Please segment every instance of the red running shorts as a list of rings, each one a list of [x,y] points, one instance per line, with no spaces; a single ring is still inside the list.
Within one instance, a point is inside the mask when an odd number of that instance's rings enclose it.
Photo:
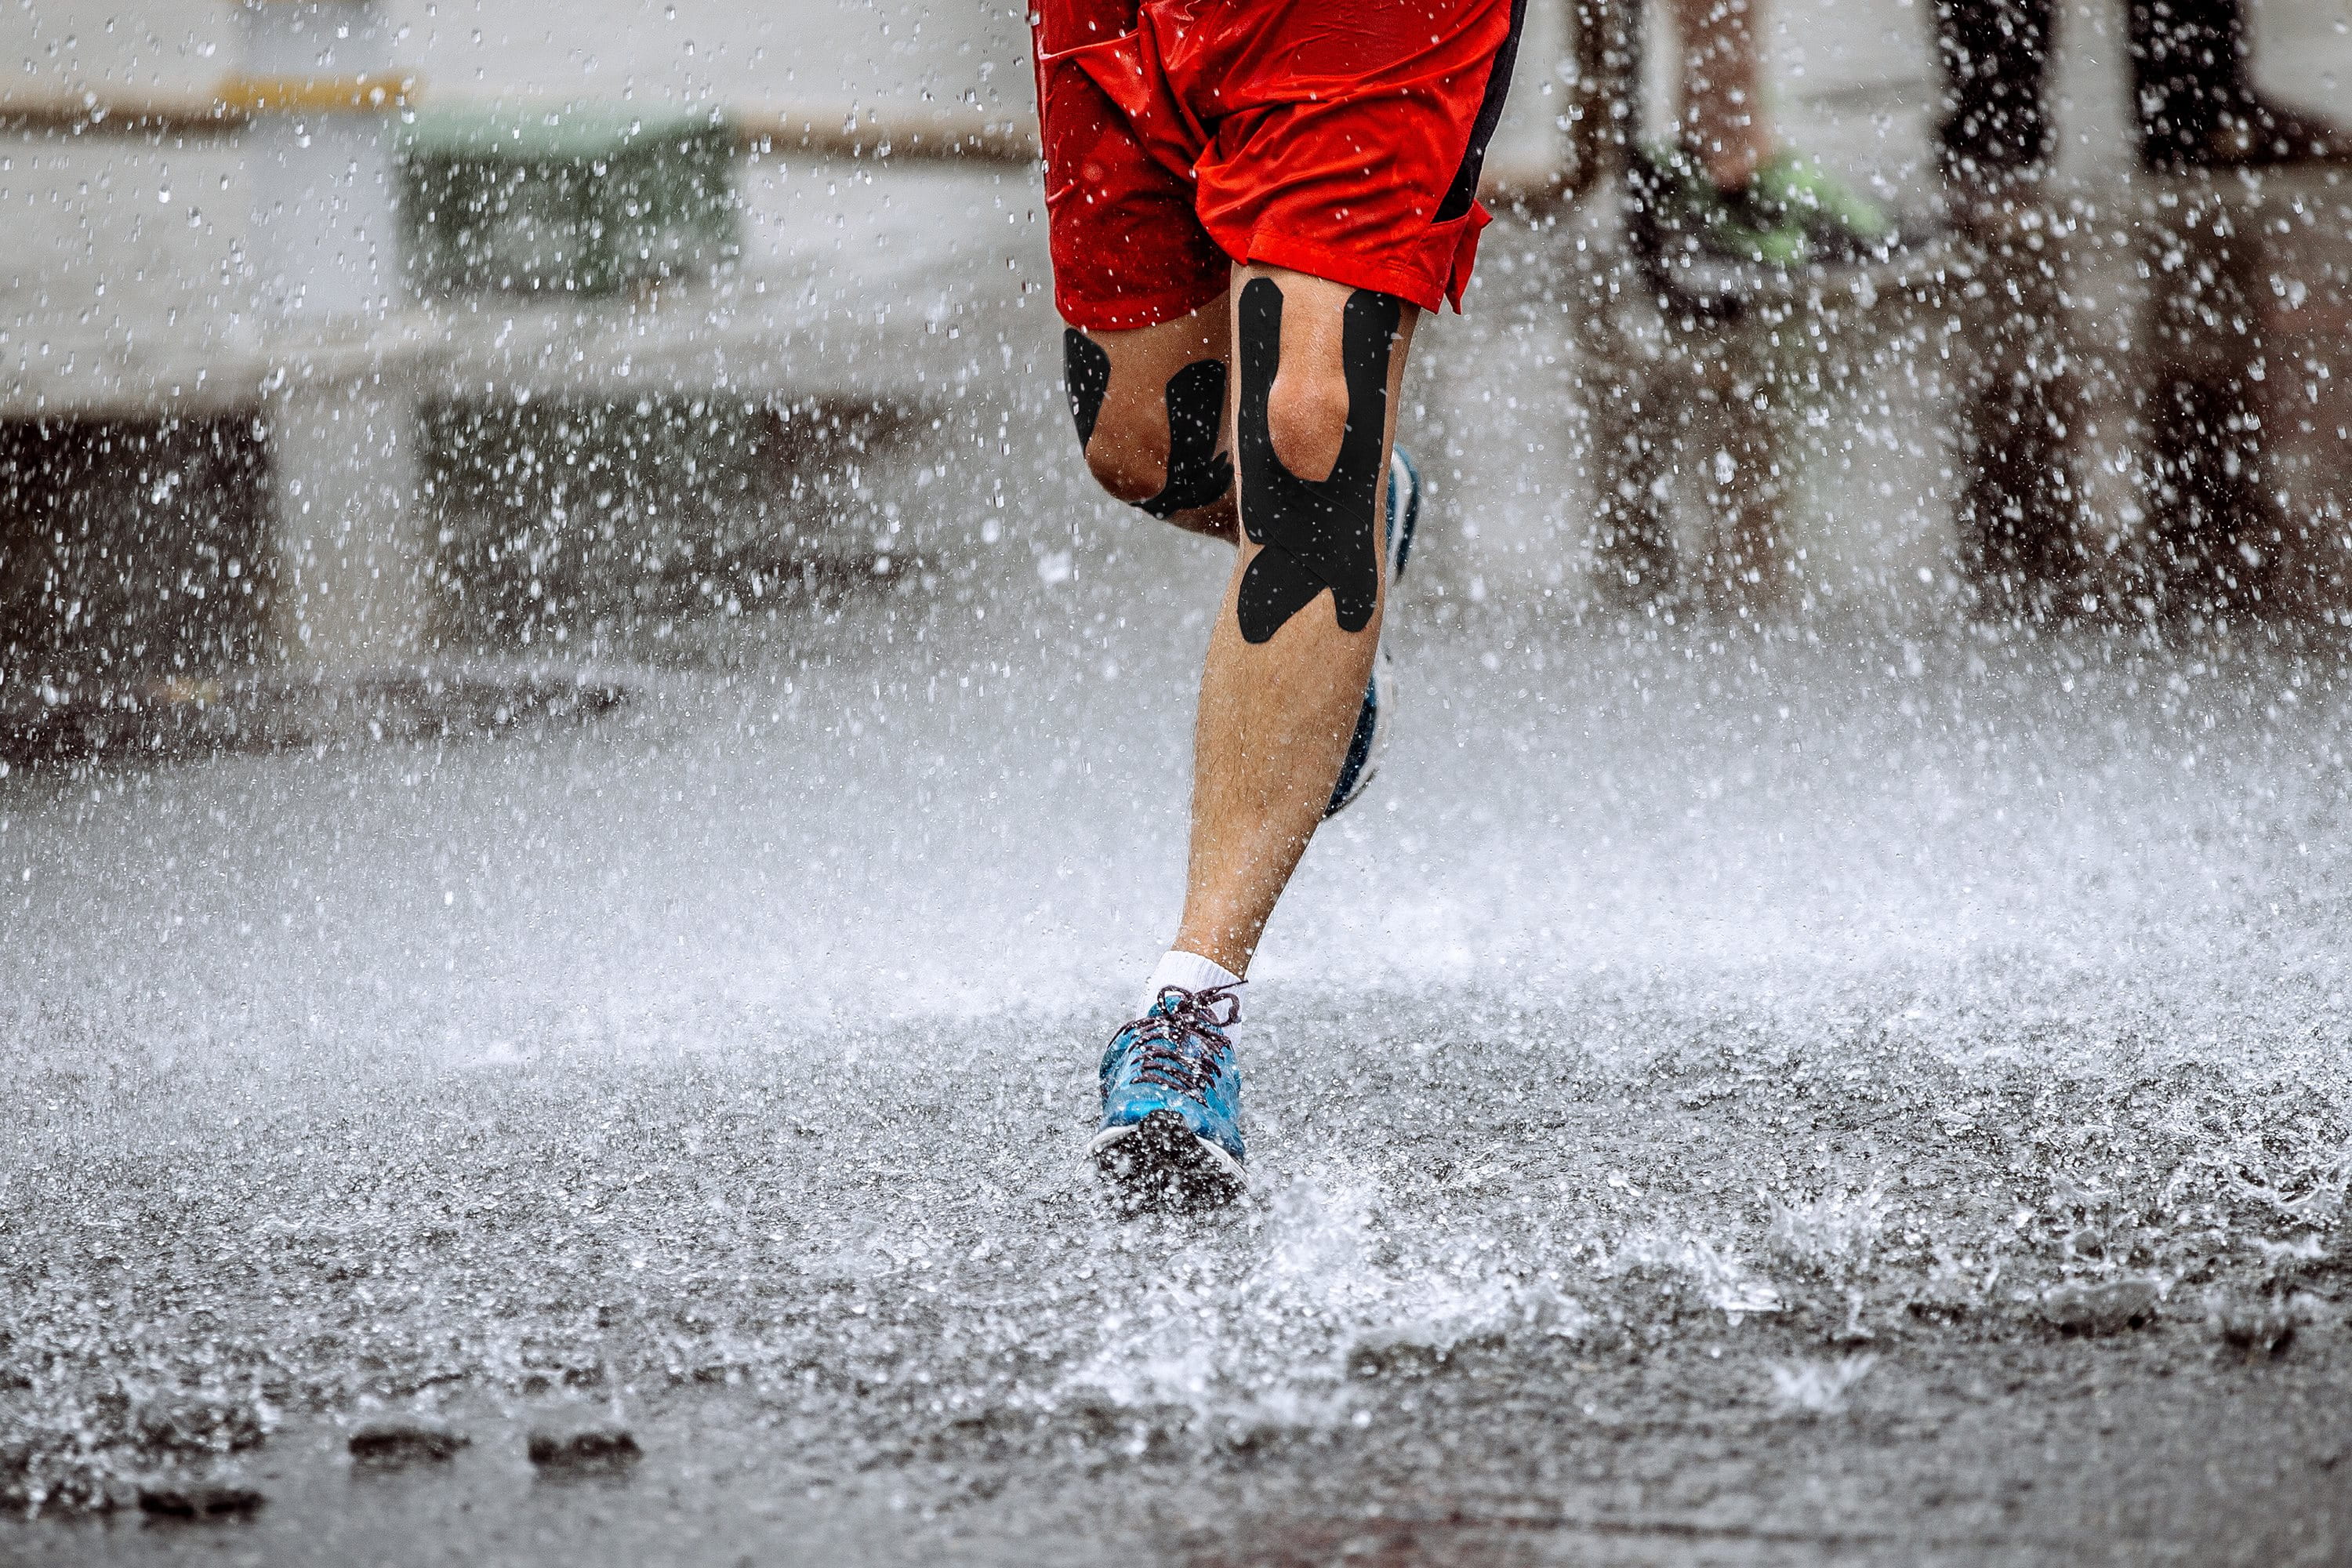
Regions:
[[[1475,199],[1478,174],[1507,91],[1526,0],[1031,0],[1056,308],[1076,327],[1109,331],[1159,324],[1197,310],[1228,289],[1233,263],[1264,263],[1398,297],[1427,310],[1460,300],[1488,214]]]

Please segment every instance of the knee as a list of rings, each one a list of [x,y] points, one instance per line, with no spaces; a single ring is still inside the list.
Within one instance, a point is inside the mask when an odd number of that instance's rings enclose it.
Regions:
[[[1331,474],[1348,434],[1352,404],[1345,379],[1337,374],[1285,374],[1277,378],[1269,391],[1266,408],[1267,434],[1276,457],[1293,476],[1310,482],[1321,481]]]
[[[1154,441],[1147,432],[1129,429],[1117,421],[1106,419],[1097,426],[1085,447],[1086,461],[1095,480],[1116,500],[1133,506],[1159,495],[1166,483],[1168,458],[1164,443]]]

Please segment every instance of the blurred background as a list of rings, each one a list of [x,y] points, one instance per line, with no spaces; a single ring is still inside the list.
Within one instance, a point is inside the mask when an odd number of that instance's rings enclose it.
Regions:
[[[5,14],[0,199],[11,229],[0,293],[0,609],[9,711],[41,684],[289,665],[371,668],[427,656],[594,646],[742,613],[815,578],[1000,568],[1005,551],[1079,561],[1134,530],[1064,491],[1077,454],[1056,417],[1058,360],[1040,220],[1025,26],[1017,7],[817,1],[781,9],[608,0],[560,16],[493,4],[27,1]],[[2125,616],[2220,607],[2327,616],[2344,600],[2344,400],[2331,363],[2344,334],[2347,192],[2334,165],[2149,175],[2137,156],[2122,5],[2063,5],[2046,85],[2055,155],[2016,232],[1951,244],[1935,132],[1948,108],[1934,15],[1911,0],[1802,0],[1761,16],[1769,99],[1784,137],[1903,219],[1913,240],[1889,265],[1807,268],[1772,279],[1723,323],[1626,262],[1617,178],[1632,145],[1672,132],[1677,56],[1669,16],[1535,0],[1487,194],[1500,210],[1472,310],[1431,335],[1416,373],[1416,420],[1459,534],[1427,563],[1451,593],[1657,605],[1706,593],[1736,614]],[[2244,25],[2264,91],[2323,108],[2340,95],[2347,23],[2333,0],[2264,0]]]
[[[69,1514],[128,1504],[156,1467],[227,1462],[287,1410],[256,1542],[309,1562],[324,1529],[477,1542],[484,1515],[343,1484],[342,1422],[485,1400],[511,1426],[572,1401],[638,1422],[654,1467],[726,1462],[755,1425],[810,1475],[805,1517],[864,1530],[816,1489],[995,1520],[1006,1560],[1038,1562],[1034,1487],[1116,1524],[1201,1474],[1294,1522],[1433,1490],[1650,1518],[1696,1556],[1765,1519],[1793,1561],[1916,1525],[1954,1560],[2343,1559],[2342,1434],[2307,1367],[2343,1365],[2352,843],[2345,639],[2352,623],[2352,166],[2329,113],[2352,69],[2346,0],[2166,0],[2169,43],[2123,0],[1788,0],[1749,12],[1778,136],[1884,224],[1865,244],[1744,247],[1674,161],[1690,8],[1534,0],[1486,194],[1496,213],[1465,309],[1420,331],[1399,421],[1431,501],[1386,637],[1402,663],[1396,737],[1373,795],[1322,829],[1253,971],[1250,1139],[1270,1218],[1173,1238],[1115,1225],[1081,1165],[1097,1048],[1174,928],[1194,686],[1229,554],[1103,497],[1073,434],[1047,264],[1024,15],[999,1],[16,0],[0,9],[0,1058],[21,1094],[0,1143],[0,1504]],[[772,1486],[742,1510],[651,1489],[605,1511],[480,1470],[551,1561],[604,1527],[761,1535]],[[1841,1356],[1769,1373],[1826,1411],[1867,1368],[1864,1425],[1777,1426],[1764,1357]],[[2195,1325],[2208,1289],[2222,1347],[2305,1345],[2259,1402]],[[2154,1366],[2140,1416],[2101,1401],[2074,1336],[2114,1330],[2108,1369]],[[190,1429],[152,1413],[192,1389],[242,1415]],[[167,1532],[119,1531],[110,1548],[167,1557]],[[2069,1399],[2084,1436],[2034,1424]]]
[[[744,863],[735,832],[849,809],[834,831],[942,868],[844,892],[895,964],[894,898],[956,906],[968,891],[948,869],[1011,784],[1134,799],[1137,816],[1097,824],[1115,865],[1085,942],[1038,934],[1035,960],[1076,976],[1119,973],[1164,913],[1182,793],[1142,784],[1178,741],[1223,557],[1096,492],[1069,426],[1045,253],[1024,16],[1000,4],[604,0],[558,14],[480,0],[206,0],[139,5],[30,0],[7,10],[0,140],[0,755],[56,828],[82,776],[201,799],[226,779],[142,772],[147,762],[255,751],[284,758],[235,788],[292,846],[291,881],[339,877],[286,803],[405,778],[409,745],[526,726],[534,779],[492,791],[511,810],[596,773],[629,736],[672,734],[670,765],[735,803],[737,829],[632,820],[656,885],[683,887],[717,864],[748,876],[744,952],[708,954],[704,973],[767,973],[802,916],[766,900],[803,862]],[[1436,498],[1396,629],[1433,660],[1418,746],[1517,749],[1541,814],[1551,766],[1607,767],[1559,727],[1580,701],[1651,701],[1665,655],[1727,669],[1779,648],[1830,649],[1815,675],[1868,712],[1837,660],[1916,674],[1923,656],[2188,659],[2328,647],[2352,615],[2352,406],[2336,369],[2352,307],[2352,196],[2340,139],[2157,157],[2140,129],[2168,111],[2123,1],[2022,10],[1898,0],[1796,0],[1753,15],[1762,104],[1780,140],[1887,216],[1886,243],[1757,264],[1668,221],[1644,174],[1674,141],[1694,33],[1729,13],[1532,0],[1507,118],[1486,171],[1494,225],[1466,307],[1421,337],[1401,427]],[[2324,112],[2352,60],[2341,0],[2263,0],[2216,12],[2186,79]],[[624,942],[630,900],[541,865],[523,883],[592,952]],[[561,993],[575,959],[492,920],[476,934],[502,973]],[[1444,668],[1501,679],[1531,659],[1535,705],[1472,728]],[[43,864],[106,864],[80,827],[35,833],[18,886],[37,917]],[[905,806],[885,827],[830,796],[835,764]],[[1009,866],[994,895],[1026,911],[1038,868]],[[869,721],[919,751],[861,751]],[[1703,705],[1693,735],[1737,743]],[[437,942],[395,919],[394,949]],[[467,1011],[426,984],[420,1007]],[[943,949],[938,984],[969,983]]]
[[[1045,247],[1024,16],[982,0],[746,7],[614,0],[555,14],[479,0],[208,0],[141,5],[32,0],[7,10],[0,145],[0,763],[64,789],[85,770],[148,789],[145,760],[415,742],[632,713],[615,735],[693,710],[750,826],[822,787],[824,749],[786,734],[812,663],[939,749],[941,790],[911,780],[925,833],[994,797],[987,746],[1102,761],[1150,773],[1123,681],[1175,735],[1222,558],[1095,492],[1069,426]],[[1433,321],[1417,352],[1402,427],[1437,498],[1398,633],[1488,670],[1547,658],[1647,699],[1653,651],[1738,660],[1739,647],[1869,648],[2048,633],[2138,654],[2326,646],[2352,614],[2352,408],[2336,366],[2352,309],[2352,200],[2340,139],[2157,157],[2140,127],[2166,112],[2121,0],[2036,13],[1897,0],[1799,0],[1754,15],[1764,103],[1780,138],[1888,217],[1886,243],[1754,265],[1666,224],[1643,174],[1674,140],[1693,22],[1661,8],[1532,0],[1507,116],[1486,170],[1492,227],[1465,315]],[[2352,56],[2341,0],[2263,0],[2209,28],[2187,79],[2325,110]],[[1544,755],[1566,742],[1532,709],[1475,737]],[[1122,829],[1139,859],[1181,818],[1180,792],[1143,789],[1156,812]],[[713,712],[772,710],[782,764]],[[331,785],[297,768],[257,776],[255,802]],[[1160,893],[1103,927],[1146,947]],[[946,701],[986,738],[949,745],[927,709]],[[674,847],[678,875],[730,853],[707,837]],[[1092,974],[1126,958],[1082,945],[1055,953]],[[556,758],[533,789],[569,788],[575,765]],[[1983,37],[2050,45],[1987,56]]]

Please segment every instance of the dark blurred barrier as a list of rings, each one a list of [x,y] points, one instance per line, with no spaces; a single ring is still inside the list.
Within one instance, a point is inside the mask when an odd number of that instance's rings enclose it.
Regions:
[[[667,626],[698,617],[735,618],[776,611],[815,586],[882,571],[911,553],[911,541],[872,537],[870,520],[857,504],[862,466],[886,458],[901,422],[868,408],[767,405],[719,398],[683,396],[626,402],[435,403],[422,419],[426,468],[443,542],[436,564],[436,646],[464,649],[646,647]]]
[[[520,725],[583,721],[605,713],[628,700],[625,688],[593,677],[565,673],[437,671],[427,668],[409,674],[348,679],[285,675],[188,676],[123,679],[61,694],[18,696],[0,689],[0,777],[15,771],[99,762],[147,763],[236,752],[347,749],[386,742],[455,740],[505,731]]]
[[[269,544],[263,508],[265,457],[256,421],[248,416],[130,422],[68,419],[0,423],[0,686],[70,686],[83,678],[242,667],[259,658],[271,578]]]
[[[419,423],[424,504],[439,542],[423,585],[427,612],[416,658],[656,649],[673,625],[775,614],[818,591],[920,566],[918,537],[871,504],[866,474],[906,436],[903,422],[870,408],[679,396],[616,401],[430,403]],[[273,661],[273,608],[283,569],[266,522],[268,443],[255,418],[0,423],[0,715],[16,714],[21,751],[74,752],[94,713],[148,712],[136,725],[109,720],[92,748],[121,751],[133,731],[164,751],[231,744],[329,723],[308,697],[277,719],[259,712],[278,698],[249,692],[245,719],[177,708]],[[26,712],[58,710],[28,730]]]

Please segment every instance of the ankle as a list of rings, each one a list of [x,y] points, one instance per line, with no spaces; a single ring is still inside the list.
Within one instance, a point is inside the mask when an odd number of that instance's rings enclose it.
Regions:
[[[1226,937],[1222,930],[1223,922],[1213,923],[1207,931],[1195,931],[1188,922],[1180,922],[1179,929],[1171,944],[1170,952],[1193,955],[1240,979],[1246,978],[1254,954],[1255,942],[1245,942]]]
[[[1148,981],[1139,1016],[1149,1014],[1165,987],[1172,985],[1192,993],[1244,984],[1242,973],[1214,959],[1179,945],[1162,955]]]

